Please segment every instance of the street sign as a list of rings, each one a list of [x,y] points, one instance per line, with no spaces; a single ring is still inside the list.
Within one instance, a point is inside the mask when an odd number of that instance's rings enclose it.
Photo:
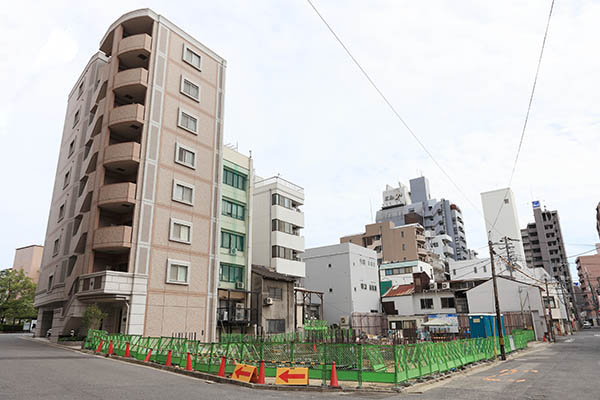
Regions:
[[[242,364],[237,364],[231,377],[232,379],[244,382],[256,381],[257,379],[256,367],[254,366]]]
[[[281,385],[309,385],[308,368],[277,368],[276,373],[276,384]]]

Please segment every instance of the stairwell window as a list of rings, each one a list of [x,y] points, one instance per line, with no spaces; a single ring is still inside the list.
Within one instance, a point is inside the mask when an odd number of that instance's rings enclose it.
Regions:
[[[60,248],[60,238],[59,238],[54,241],[53,250],[53,256],[57,256],[59,252]]]
[[[58,221],[60,221],[64,218],[65,210],[65,204],[62,204],[59,208],[58,217]]]
[[[189,79],[183,75],[181,77],[180,92],[198,102],[200,101],[200,86],[194,83]]]
[[[64,177],[63,188],[64,188],[69,185],[70,179],[70,171],[71,173],[70,169],[65,175]]]
[[[184,110],[180,108],[179,111],[178,125],[179,127],[188,131],[192,133],[197,134],[198,124],[198,118],[191,113]]]
[[[80,119],[80,112],[79,110],[75,113],[73,121],[73,127],[75,127],[78,123]]]
[[[189,281],[189,271],[190,263],[188,262],[168,259],[167,270],[167,283],[182,284],[188,285]]]
[[[201,63],[202,59],[200,55],[185,44],[184,43],[183,50],[183,59],[184,61],[198,70],[201,71]]]
[[[194,185],[189,184],[178,180],[173,180],[173,189],[172,200],[189,205],[193,205],[194,201]]]
[[[175,162],[190,168],[195,169],[196,163],[195,164],[196,158],[196,153],[194,149],[176,143]]]
[[[237,251],[244,251],[244,244],[245,236],[225,231],[221,231],[221,248],[232,250],[233,248]]]
[[[192,223],[190,222],[171,218],[170,225],[170,240],[187,244],[190,244],[192,239]]]

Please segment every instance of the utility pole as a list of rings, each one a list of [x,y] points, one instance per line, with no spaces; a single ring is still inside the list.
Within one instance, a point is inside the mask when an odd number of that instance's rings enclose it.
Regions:
[[[490,239],[488,242],[490,254],[491,268],[492,277],[494,293],[494,297],[496,313],[497,324],[499,340],[500,343],[501,357],[502,360],[506,360],[506,355],[505,350],[501,316],[499,303],[496,277],[494,259],[494,251],[492,246],[492,242]]]
[[[509,239],[506,235],[504,238],[506,253],[508,262],[512,264],[510,255],[509,246]],[[513,279],[513,271],[509,264],[509,271],[511,279]]]
[[[521,297],[522,288],[520,285],[518,288],[519,295],[519,299],[521,312],[521,317],[524,329],[526,329],[526,325],[524,317],[523,306],[522,298]]]
[[[559,275],[559,282],[563,299],[564,304],[566,309],[567,319],[570,325],[569,330],[572,335],[573,327],[571,317],[570,306],[570,302],[567,297],[565,293],[565,289],[563,283],[563,277]]]
[[[551,307],[550,298],[550,293],[548,287],[548,282],[547,278],[545,278],[545,282],[547,298],[548,299],[547,304],[548,304],[549,320],[549,334],[553,342],[555,342],[555,337],[553,327],[553,320]],[[554,296],[552,296],[553,301],[554,300]]]

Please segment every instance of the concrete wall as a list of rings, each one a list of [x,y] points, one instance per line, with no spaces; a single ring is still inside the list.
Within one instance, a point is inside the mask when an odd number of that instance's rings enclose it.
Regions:
[[[36,245],[32,245],[16,249],[13,264],[13,268],[16,270],[23,270],[28,277],[29,277],[37,284],[39,276],[43,252],[43,246]]]
[[[374,251],[349,243],[307,249],[303,257],[307,270],[306,278],[302,281],[306,289],[324,292],[324,318],[331,323],[339,323],[340,317],[345,316],[349,317],[354,312],[370,312],[374,310],[379,310],[379,297],[376,256]],[[377,290],[371,290],[372,286],[376,286]]]

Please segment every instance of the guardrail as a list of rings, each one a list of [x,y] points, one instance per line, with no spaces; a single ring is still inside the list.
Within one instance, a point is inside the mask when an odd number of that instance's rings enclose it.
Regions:
[[[313,379],[322,379],[324,383],[331,374],[331,363],[335,361],[338,379],[345,381],[357,381],[359,386],[364,382],[376,382],[394,384],[454,369],[475,362],[494,358],[498,342],[494,346],[494,338],[476,338],[437,343],[429,342],[405,345],[390,345],[277,342],[242,342],[208,343],[181,338],[163,337],[146,337],[131,335],[113,334],[91,330],[83,347],[92,350],[96,350],[101,342],[100,351],[106,353],[112,339],[114,354],[124,356],[128,344],[131,356],[139,360],[143,360],[149,357],[149,361],[164,365],[170,350],[172,365],[186,367],[187,353],[191,354],[193,370],[217,374],[223,356],[227,361],[226,373],[232,373],[236,362],[259,366],[261,360],[265,362],[265,376],[274,377],[278,366],[301,366],[309,368],[309,377]],[[505,338],[507,352],[528,347],[527,342],[535,340],[533,331],[517,331]]]

